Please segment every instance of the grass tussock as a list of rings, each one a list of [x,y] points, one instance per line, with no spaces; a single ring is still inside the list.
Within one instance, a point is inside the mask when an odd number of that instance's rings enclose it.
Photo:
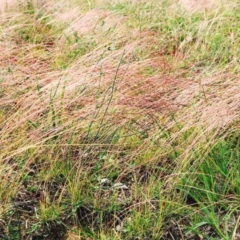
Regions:
[[[203,8],[200,2],[187,8],[186,1],[84,1],[7,1],[5,5],[1,3],[0,28],[0,147],[0,239],[190,239],[239,239],[240,185],[239,164],[239,109],[240,88],[239,79],[239,1],[229,1],[224,4],[211,3]]]

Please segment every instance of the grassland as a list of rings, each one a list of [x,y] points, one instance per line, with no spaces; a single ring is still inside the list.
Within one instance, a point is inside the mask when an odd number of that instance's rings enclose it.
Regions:
[[[2,6],[0,18],[0,228],[0,239],[12,240],[19,239],[58,239],[143,240],[218,239],[235,240],[240,239],[240,125],[239,120],[240,100],[240,63],[240,1],[232,0],[206,8],[189,9],[173,0],[158,1],[154,0],[129,1],[93,0],[43,1],[10,1]]]

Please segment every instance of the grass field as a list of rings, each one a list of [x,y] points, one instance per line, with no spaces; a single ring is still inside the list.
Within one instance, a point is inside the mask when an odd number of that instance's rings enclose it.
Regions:
[[[76,239],[125,240],[206,240],[240,240],[240,100],[240,2],[236,0],[221,1],[205,5],[190,5],[187,1],[167,0],[81,0],[17,1],[12,0],[0,3],[0,179],[0,240],[50,239],[72,240]]]

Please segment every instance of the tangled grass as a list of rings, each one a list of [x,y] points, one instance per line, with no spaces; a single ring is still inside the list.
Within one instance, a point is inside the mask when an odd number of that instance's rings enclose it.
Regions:
[[[202,9],[198,6],[194,11],[184,8],[185,1],[93,1],[9,1],[1,5],[0,30],[0,138],[0,239],[201,239],[239,239],[239,199],[240,195],[239,154],[239,112],[240,108],[239,55],[239,1],[229,1],[222,5]]]

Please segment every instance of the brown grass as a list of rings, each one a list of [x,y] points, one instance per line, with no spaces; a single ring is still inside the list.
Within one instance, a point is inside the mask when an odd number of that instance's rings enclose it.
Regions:
[[[57,21],[61,20],[70,24],[66,31],[76,31],[80,34],[84,34],[88,31],[93,32],[99,46],[75,61],[68,70],[52,71],[52,58],[49,54],[38,56],[33,44],[22,43],[20,52],[18,38],[9,28],[8,35],[2,34],[4,38],[9,38],[12,42],[1,42],[2,53],[0,62],[2,67],[15,69],[13,71],[5,74],[2,86],[5,90],[1,100],[1,106],[10,109],[9,117],[5,120],[4,133],[9,135],[29,120],[33,121],[38,119],[47,108],[49,104],[49,93],[60,84],[55,97],[60,98],[64,85],[65,89],[63,100],[56,101],[55,105],[57,109],[59,104],[64,104],[64,117],[67,124],[76,118],[83,118],[93,112],[98,100],[93,97],[97,90],[100,68],[103,73],[101,79],[101,91],[105,92],[114,79],[121,56],[124,52],[123,60],[127,63],[121,65],[116,77],[116,86],[117,92],[112,103],[112,108],[123,108],[126,115],[134,110],[140,112],[151,111],[158,115],[179,112],[182,120],[187,116],[186,121],[198,122],[213,127],[221,127],[231,124],[237,117],[239,110],[239,95],[240,85],[237,77],[221,73],[217,73],[209,77],[197,73],[189,79],[183,78],[181,72],[174,73],[174,65],[182,56],[178,52],[173,53],[171,65],[166,59],[163,53],[151,50],[150,46],[156,44],[154,33],[146,31],[141,33],[127,29],[124,23],[124,19],[102,10],[91,10],[79,18],[77,10],[73,8],[72,12],[65,12],[55,16]],[[100,34],[106,30],[99,28],[99,21],[106,21],[106,29],[115,25],[119,28],[118,35],[111,35],[111,38],[117,40],[109,44],[111,50],[107,50],[105,39]],[[76,99],[71,97],[74,91],[83,85],[93,90]],[[55,46],[49,47],[48,51],[58,51],[64,38],[63,35]],[[150,67],[156,70],[156,73],[146,76],[142,70],[146,67]],[[148,54],[142,60],[138,55],[139,49],[147,49]],[[82,109],[76,112],[68,109],[79,104]],[[36,89],[37,85],[41,87],[41,97]],[[20,97],[15,98],[13,92],[20,92]],[[190,107],[194,105],[194,110]],[[39,136],[35,133],[31,135]]]
[[[210,10],[215,8],[215,9],[223,5],[222,1],[216,0],[179,0],[179,3],[182,7],[191,12],[195,12],[200,11]]]
[[[158,164],[160,168],[175,168],[174,173],[169,175],[162,191],[170,195],[183,170],[188,168],[190,152],[201,145],[205,156],[209,152],[217,136],[237,119],[240,111],[240,88],[239,75],[229,74],[216,70],[212,73],[201,71],[192,71],[189,77],[189,69],[181,68],[177,65],[187,57],[180,48],[168,52],[158,48],[158,37],[156,32],[149,30],[139,31],[128,26],[127,17],[102,9],[82,9],[71,3],[54,2],[42,4],[38,9],[44,8],[52,19],[52,23],[62,25],[64,29],[58,31],[54,39],[51,32],[43,28],[39,20],[33,23],[35,30],[48,36],[39,43],[33,40],[29,42],[16,32],[27,23],[10,25],[1,32],[0,52],[0,66],[2,70],[1,88],[0,117],[0,145],[5,150],[0,153],[2,182],[2,187],[9,191],[4,196],[2,202],[7,205],[13,195],[22,194],[26,191],[23,186],[18,186],[21,176],[17,175],[17,164],[12,160],[17,156],[21,156],[28,150],[30,154],[22,167],[23,171],[30,172],[32,167],[39,158],[43,159],[42,168],[47,172],[59,161],[57,157],[66,155],[68,139],[77,132],[81,132],[83,136],[76,136],[74,144],[79,147],[83,141],[90,123],[102,127],[99,123],[104,119],[107,124],[103,126],[111,133],[116,128],[123,129],[127,134],[132,131],[129,122],[133,124],[137,131],[147,133],[150,140],[156,140],[163,149],[152,147],[151,141],[139,140],[120,140],[116,145],[108,144],[106,152],[115,154],[118,161],[114,167],[121,169],[118,180],[122,182],[131,172],[142,184],[142,199],[138,197],[134,183],[129,183],[129,195],[137,201],[152,204],[146,195],[152,172],[147,169]],[[59,59],[63,59],[72,49],[73,53],[79,46],[73,40],[75,35],[91,45],[83,54],[68,62],[65,68],[60,66]],[[77,150],[72,159],[78,177],[82,174],[82,165],[93,170],[92,162],[84,162],[86,152]],[[216,3],[200,1],[195,4],[180,0],[182,5],[194,11],[214,7]],[[21,13],[1,11],[0,23],[7,25],[7,21],[15,21],[26,17]],[[105,136],[101,140],[88,144],[94,149],[89,153],[94,160],[103,147],[101,141]],[[166,131],[171,131],[170,139],[159,139],[157,126],[160,122]],[[180,152],[177,162],[170,161],[167,156],[175,144]],[[132,151],[129,158],[121,158],[119,152],[126,147]],[[194,131],[188,139],[181,142],[182,133],[194,127]],[[176,129],[176,121],[173,116],[183,125],[182,130]],[[96,192],[96,196],[103,201],[107,200],[108,196],[101,197],[101,192]],[[140,164],[128,169],[133,159]],[[60,195],[64,195],[67,186],[62,186]],[[48,143],[52,138],[58,136],[56,143]],[[69,233],[68,239],[77,239],[74,234]],[[110,163],[102,167],[101,172],[109,168]],[[41,197],[47,198],[47,194],[42,189]],[[166,174],[162,172],[158,179],[164,179]],[[57,144],[59,153],[52,152]],[[55,124],[54,116],[62,124]],[[78,165],[79,158],[84,163]],[[50,174],[46,174],[47,183]],[[43,162],[49,158],[51,162]],[[17,2],[11,2],[12,6]]]

